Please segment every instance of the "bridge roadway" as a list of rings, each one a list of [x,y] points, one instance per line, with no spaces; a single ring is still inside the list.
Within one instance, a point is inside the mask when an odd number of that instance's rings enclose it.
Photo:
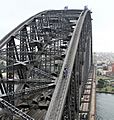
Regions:
[[[95,83],[93,77],[94,70],[92,52],[92,35],[91,12],[89,9],[85,8],[84,10],[73,9],[69,10],[49,10],[41,12],[33,16],[26,20],[10,32],[4,38],[0,40],[0,59],[6,62],[6,66],[0,68],[0,89],[1,93],[0,98],[0,108],[1,106],[0,119],[3,120],[61,120],[94,120],[95,107]],[[3,74],[7,74],[4,77]]]
[[[93,68],[90,72],[87,83],[86,84],[85,88],[84,93],[81,99],[80,114],[80,119],[83,118],[84,115],[86,119],[89,120],[95,120],[96,118],[95,119],[96,111],[96,76],[95,78],[96,74],[95,71],[96,73],[96,71],[94,67]]]
[[[93,79],[92,83],[93,81],[92,85],[92,89],[91,100],[90,107],[89,120],[96,120],[96,71],[94,67],[93,75]]]

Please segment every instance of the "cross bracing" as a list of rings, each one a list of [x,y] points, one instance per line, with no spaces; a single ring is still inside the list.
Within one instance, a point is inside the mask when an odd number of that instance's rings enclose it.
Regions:
[[[83,10],[72,10],[54,10],[44,11],[33,16],[28,19],[22,23],[5,36],[0,42],[0,59],[5,61],[5,66],[0,68],[1,73],[0,74],[1,79],[0,82],[1,97],[0,102],[2,109],[0,115],[3,120],[18,120],[22,119],[49,120],[76,120],[80,119],[80,110],[81,98],[84,93],[85,86],[92,68],[92,36],[91,15],[91,11],[87,9]]]

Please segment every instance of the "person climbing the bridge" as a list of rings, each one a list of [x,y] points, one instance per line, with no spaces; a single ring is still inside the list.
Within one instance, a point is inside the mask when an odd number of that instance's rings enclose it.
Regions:
[[[67,68],[65,66],[63,73],[63,77],[66,78],[67,76],[67,72],[68,74]]]
[[[84,11],[88,10],[88,6],[84,6]]]

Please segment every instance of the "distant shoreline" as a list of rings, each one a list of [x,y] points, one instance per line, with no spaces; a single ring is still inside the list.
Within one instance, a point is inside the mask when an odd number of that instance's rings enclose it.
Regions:
[[[114,94],[114,92],[110,92],[106,91],[108,92],[104,91],[96,91],[96,93],[101,93],[110,94]]]

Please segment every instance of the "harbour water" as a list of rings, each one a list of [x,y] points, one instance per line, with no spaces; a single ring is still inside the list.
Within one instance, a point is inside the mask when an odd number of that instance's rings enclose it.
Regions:
[[[96,109],[97,117],[96,115],[97,119],[95,120],[114,120],[114,94],[109,94],[101,93],[97,93],[96,98]]]

